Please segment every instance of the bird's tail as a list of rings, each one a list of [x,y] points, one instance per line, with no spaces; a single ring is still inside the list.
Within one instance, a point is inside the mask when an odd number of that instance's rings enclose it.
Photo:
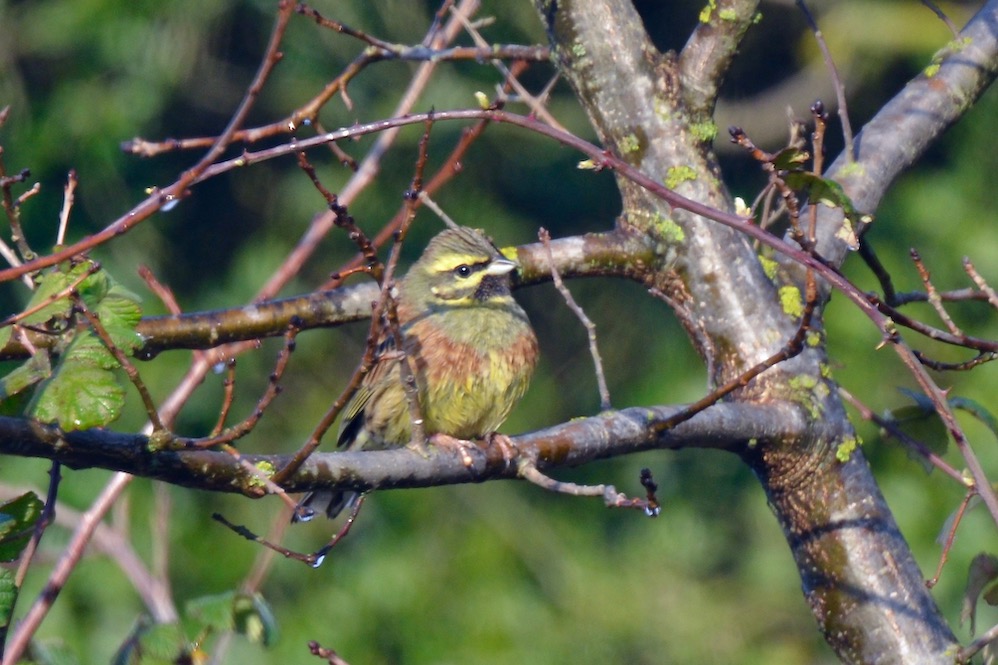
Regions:
[[[349,508],[353,509],[360,497],[360,493],[352,491],[326,490],[308,492],[299,502],[292,517],[292,523],[311,521],[318,510],[323,510],[327,518],[332,519],[336,518],[344,509]]]

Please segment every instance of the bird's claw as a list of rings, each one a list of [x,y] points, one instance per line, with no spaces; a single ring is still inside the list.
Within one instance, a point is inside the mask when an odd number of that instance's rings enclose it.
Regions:
[[[496,432],[492,432],[486,436],[485,440],[489,447],[494,446],[498,447],[502,455],[503,460],[507,468],[515,464],[519,456],[518,449],[509,436]]]
[[[447,448],[456,450],[461,457],[462,462],[466,468],[471,468],[474,464],[474,460],[470,453],[473,451],[480,453],[481,451],[475,442],[464,440],[445,434],[438,433],[432,435],[429,440],[433,445],[442,448]]]

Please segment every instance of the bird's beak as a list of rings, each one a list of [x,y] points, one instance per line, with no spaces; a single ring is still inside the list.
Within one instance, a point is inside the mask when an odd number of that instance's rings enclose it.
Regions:
[[[491,261],[486,267],[483,272],[487,275],[494,275],[496,276],[505,275],[520,267],[517,262],[504,258],[498,258]]]

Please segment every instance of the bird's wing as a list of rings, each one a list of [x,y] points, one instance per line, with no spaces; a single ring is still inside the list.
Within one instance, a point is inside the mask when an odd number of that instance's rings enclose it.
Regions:
[[[376,353],[374,364],[344,410],[336,446],[347,448],[356,438],[364,423],[365,417],[365,410],[375,392],[375,386],[379,386],[384,380],[391,380],[387,377],[399,360],[394,352],[396,348],[393,335],[388,335],[380,343]]]

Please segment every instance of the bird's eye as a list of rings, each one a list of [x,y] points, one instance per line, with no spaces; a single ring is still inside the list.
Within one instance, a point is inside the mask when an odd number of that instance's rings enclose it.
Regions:
[[[472,272],[472,268],[466,264],[462,264],[456,267],[454,271],[456,275],[462,278],[466,278],[470,276]]]

